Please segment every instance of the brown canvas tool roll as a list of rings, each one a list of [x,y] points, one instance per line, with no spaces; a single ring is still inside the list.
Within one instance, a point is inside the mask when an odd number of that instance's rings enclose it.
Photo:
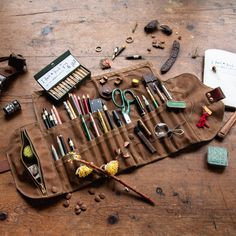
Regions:
[[[101,136],[95,137],[91,131],[92,140],[88,142],[85,137],[80,118],[70,120],[62,104],[56,105],[62,120],[62,124],[52,128],[46,129],[41,116],[42,108],[50,108],[52,105],[42,92],[38,92],[33,95],[33,99],[37,121],[34,123],[21,128],[13,135],[11,145],[7,153],[8,159],[15,182],[18,190],[24,195],[31,198],[46,198],[74,191],[94,180],[97,176],[92,175],[85,178],[80,178],[74,174],[76,170],[80,165],[79,162],[67,156],[65,156],[54,162],[51,151],[51,144],[57,147],[56,138],[57,135],[63,135],[64,138],[70,137],[75,143],[76,151],[80,154],[82,159],[92,162],[98,166],[104,165],[110,161],[118,158],[119,164],[119,173],[128,169],[143,165],[162,158],[189,146],[195,143],[210,140],[217,134],[222,122],[224,111],[224,106],[221,101],[210,103],[205,94],[213,89],[202,84],[194,75],[188,74],[183,74],[163,82],[175,101],[186,101],[186,109],[171,109],[167,108],[166,103],[162,103],[157,94],[153,94],[159,103],[159,107],[146,114],[141,117],[137,111],[135,105],[131,105],[130,117],[132,122],[126,125],[123,119],[123,126],[119,128],[117,127],[106,133],[102,133],[102,128],[98,126]],[[83,84],[75,92],[77,96],[89,95],[91,99],[99,98],[105,89],[112,90],[117,87],[113,84],[117,79],[122,81],[119,87],[122,90],[130,88],[141,98],[141,95],[149,96],[142,82],[144,74],[153,74],[160,78],[149,63],[144,63],[132,67],[94,77]],[[149,140],[156,151],[152,154],[144,145],[140,140],[138,136],[133,132],[140,118],[151,133]],[[161,123],[165,123],[171,130],[180,129],[184,132],[181,135],[175,134],[159,139],[154,133],[155,126]],[[200,128],[196,126],[202,114],[202,106],[206,106],[212,111],[212,115],[207,118],[208,127]],[[31,146],[32,153],[31,165],[24,157],[22,153],[26,145]],[[117,109],[111,99],[109,100],[103,99],[110,112]],[[136,79],[140,81],[139,86],[132,87],[132,79]],[[29,170],[32,163],[36,169],[34,175]],[[105,76],[107,82],[101,86],[100,80]],[[89,125],[89,117],[85,114],[84,119]],[[127,155],[116,154],[118,149]],[[93,113],[95,120],[97,120],[97,114]],[[118,112],[121,118],[121,114],[118,110]]]

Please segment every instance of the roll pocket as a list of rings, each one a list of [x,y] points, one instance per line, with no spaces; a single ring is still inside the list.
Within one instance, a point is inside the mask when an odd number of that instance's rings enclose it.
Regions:
[[[109,162],[116,159],[119,161],[119,170],[121,171],[128,168],[132,166],[136,166],[136,163],[138,158],[138,154],[135,150],[134,144],[132,140],[130,139],[128,134],[130,127],[124,126],[120,128],[116,128],[101,136],[95,138],[89,142],[85,145],[79,146],[78,151],[81,156],[81,158],[93,163],[98,166],[100,166]],[[133,129],[133,125],[131,123],[131,129]]]
[[[34,183],[41,191],[43,195],[46,195],[46,190],[40,163],[39,158],[31,141],[26,130],[23,130],[21,133],[22,147],[20,155],[21,160],[29,175]]]

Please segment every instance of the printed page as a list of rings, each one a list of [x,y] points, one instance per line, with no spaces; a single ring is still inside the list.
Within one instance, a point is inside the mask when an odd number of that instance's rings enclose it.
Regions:
[[[222,100],[225,104],[226,105],[236,107],[236,54],[222,50],[214,49],[209,49],[205,51],[204,70],[204,78],[203,80],[206,85],[213,88],[220,87],[223,91],[226,97],[226,98]],[[216,69],[215,73],[212,69],[214,65]]]

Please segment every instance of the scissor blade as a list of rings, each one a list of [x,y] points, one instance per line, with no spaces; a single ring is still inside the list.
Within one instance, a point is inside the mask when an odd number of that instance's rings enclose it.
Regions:
[[[126,123],[127,124],[131,123],[131,120],[128,114],[127,113],[123,113],[123,116]]]

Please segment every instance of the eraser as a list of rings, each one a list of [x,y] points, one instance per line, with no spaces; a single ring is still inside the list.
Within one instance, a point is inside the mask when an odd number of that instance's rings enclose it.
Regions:
[[[217,166],[221,166],[223,167],[228,166],[228,153],[226,148],[224,148],[213,146],[209,146],[208,149],[207,160],[208,164]]]

